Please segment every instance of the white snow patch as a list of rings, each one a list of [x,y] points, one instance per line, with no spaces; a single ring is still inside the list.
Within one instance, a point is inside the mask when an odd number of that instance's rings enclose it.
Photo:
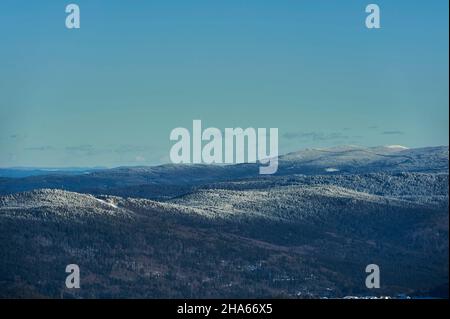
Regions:
[[[118,206],[113,203],[109,202],[96,198],[95,198],[97,201],[103,204],[110,206],[114,208],[118,208]]]
[[[400,145],[387,145],[386,148],[397,149],[408,149],[410,148]]]

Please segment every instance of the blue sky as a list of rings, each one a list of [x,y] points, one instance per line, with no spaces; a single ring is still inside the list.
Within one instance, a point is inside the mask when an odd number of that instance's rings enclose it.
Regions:
[[[2,0],[0,6],[0,167],[17,166],[95,166],[150,165],[167,162],[171,144],[169,134],[174,127],[192,127],[192,119],[201,119],[205,127],[278,127],[280,132],[280,153],[311,147],[324,147],[348,144],[367,146],[398,144],[414,147],[448,144],[448,75],[448,1],[375,1],[381,8],[381,30],[365,29],[365,7],[370,1],[299,0],[295,1],[195,1],[126,1],[74,0],[81,8],[81,30],[65,29],[65,7],[70,1],[46,1]]]

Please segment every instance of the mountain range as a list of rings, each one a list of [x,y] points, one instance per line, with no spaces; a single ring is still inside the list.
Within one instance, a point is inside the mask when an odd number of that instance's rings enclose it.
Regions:
[[[258,164],[218,165],[164,165],[153,167],[125,167],[65,173],[58,172],[17,178],[0,177],[0,297],[99,298],[262,298],[266,297],[313,298],[377,295],[424,297],[448,297],[448,147],[434,147],[410,149],[399,146],[364,148],[351,145],[326,149],[309,149],[280,156],[277,175],[269,176],[258,175]],[[65,266],[72,263],[79,264],[81,272],[81,289],[65,288]],[[365,285],[365,267],[369,264],[380,265],[381,289],[368,289]]]

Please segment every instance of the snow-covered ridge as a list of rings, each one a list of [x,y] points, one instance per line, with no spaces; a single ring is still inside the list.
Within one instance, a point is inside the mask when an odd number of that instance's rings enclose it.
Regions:
[[[366,211],[377,205],[381,211],[386,207],[440,209],[448,202],[448,174],[403,173],[394,175],[384,174],[305,176],[278,177],[222,183],[205,187],[168,201],[160,202],[146,199],[128,198],[106,195],[91,195],[52,189],[42,189],[0,197],[0,214],[11,211],[28,213],[30,210],[51,211],[56,215],[82,215],[131,216],[154,214],[162,214],[207,217],[208,218],[261,218],[291,221],[313,216],[316,217],[329,214],[342,209]]]
[[[424,204],[393,197],[376,195],[332,185],[295,185],[291,186],[278,186],[267,189],[230,190],[224,189],[206,189],[175,199],[170,202],[211,212],[215,217],[226,218],[247,218],[258,217],[288,221],[296,221],[311,217],[316,218],[329,215],[341,210],[352,211],[369,211],[374,207],[378,206],[380,212],[385,207],[415,208],[419,209],[428,207]]]
[[[410,148],[400,145],[386,145],[388,146],[384,146],[389,149],[392,149],[405,150]]]
[[[96,216],[94,215],[129,217],[133,215],[130,211],[117,205],[111,200],[106,200],[97,198],[89,194],[83,194],[56,189],[39,189],[32,191],[8,195],[0,197],[0,215],[18,215],[23,214],[33,216],[33,218],[48,217],[58,217],[56,216],[71,218],[86,216]]]
[[[174,203],[159,202],[145,199],[131,198],[124,198],[116,196],[84,194],[56,189],[40,189],[31,191],[18,193],[4,196],[0,196],[0,217],[38,218],[51,216],[52,217],[77,218],[87,216],[109,216],[130,218],[131,217],[144,216],[149,213],[154,213],[192,215],[207,217],[213,217],[210,213],[194,207],[188,207]]]
[[[285,155],[280,157],[280,161],[279,170],[284,170],[312,174],[316,174],[328,168],[333,168],[345,173],[395,172],[441,172],[448,171],[449,150],[447,146],[443,147],[431,147],[410,149],[400,145],[390,145],[378,147],[365,147],[349,146],[321,149],[307,149]]]
[[[0,197],[0,206],[17,207],[24,208],[44,206],[96,206],[111,207],[111,205],[104,201],[100,200],[89,194],[84,194],[56,189],[38,189],[32,191],[8,195],[6,196]]]

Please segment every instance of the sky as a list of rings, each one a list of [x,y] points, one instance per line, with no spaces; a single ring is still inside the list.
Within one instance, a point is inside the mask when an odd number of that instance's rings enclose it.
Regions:
[[[152,165],[169,162],[170,132],[177,127],[192,128],[193,119],[201,119],[204,127],[279,128],[279,153],[307,148],[346,145],[372,146],[398,144],[410,147],[448,145],[449,119],[449,84],[448,1],[356,0],[237,1],[233,0],[169,0],[159,1],[73,0],[81,9],[81,29],[65,28],[65,6],[72,2],[59,0],[1,0],[0,5],[0,167],[32,166],[45,167]],[[367,29],[365,7],[373,2],[381,8],[381,29]]]

